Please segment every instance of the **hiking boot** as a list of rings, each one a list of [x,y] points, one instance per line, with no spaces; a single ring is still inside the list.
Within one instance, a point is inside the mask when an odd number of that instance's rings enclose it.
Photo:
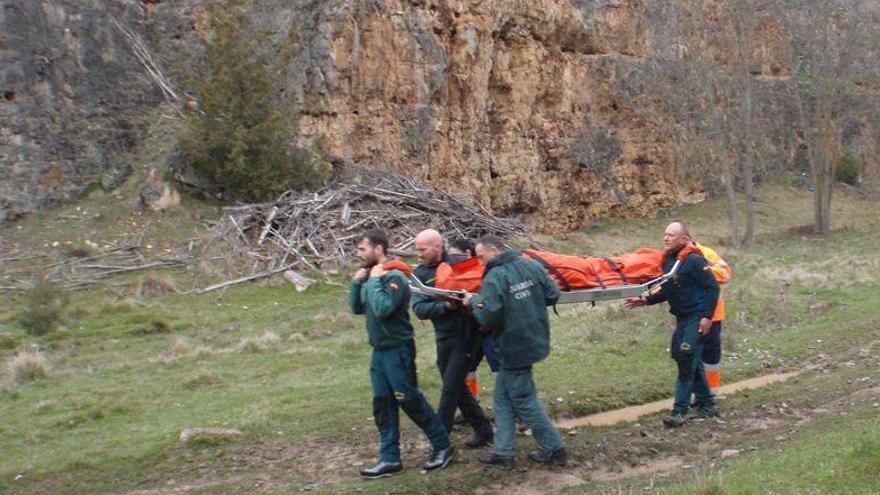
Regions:
[[[424,463],[423,468],[427,471],[436,470],[444,468],[451,462],[455,449],[453,445],[451,445],[445,449],[439,450],[433,450],[428,460]]]
[[[512,470],[514,466],[514,458],[501,456],[493,452],[480,454],[477,458],[479,462],[486,465],[495,466],[505,470]]]
[[[490,430],[486,433],[475,433],[473,437],[465,442],[465,447],[470,449],[474,449],[478,448],[492,444],[494,437],[494,433]]]
[[[663,424],[668,427],[672,428],[679,427],[684,425],[686,421],[684,415],[679,413],[675,413],[669,416],[668,416],[663,419]]]
[[[711,418],[720,417],[719,409],[713,405],[711,406],[702,406],[697,412],[697,416],[700,418],[707,419]]]
[[[528,457],[531,461],[542,464],[553,464],[559,466],[564,466],[567,462],[567,454],[565,448],[560,448],[553,451],[549,451],[544,450],[531,452]]]
[[[383,461],[379,461],[376,465],[361,470],[360,475],[366,479],[376,479],[393,476],[401,473],[403,469],[401,462],[394,463]]]

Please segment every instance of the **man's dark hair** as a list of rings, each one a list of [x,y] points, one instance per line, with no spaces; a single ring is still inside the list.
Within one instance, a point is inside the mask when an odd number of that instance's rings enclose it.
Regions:
[[[500,237],[491,234],[487,234],[479,238],[476,244],[481,244],[487,247],[492,247],[502,251],[506,249],[504,241]]]
[[[379,229],[370,229],[363,234],[363,239],[368,241],[368,242],[372,247],[381,246],[383,247],[383,253],[387,255],[389,242],[386,234],[383,230]]]
[[[459,238],[453,240],[449,242],[450,247],[452,247],[471,257],[475,257],[475,244],[472,240],[465,238]]]

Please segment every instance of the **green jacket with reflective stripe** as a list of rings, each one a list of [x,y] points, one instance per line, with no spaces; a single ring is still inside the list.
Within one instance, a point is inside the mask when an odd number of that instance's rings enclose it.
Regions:
[[[376,349],[388,349],[408,344],[413,338],[414,332],[409,320],[409,311],[410,293],[408,279],[400,270],[392,270],[381,277],[371,278],[364,282],[354,281],[350,284],[349,301],[351,311],[355,314],[364,314],[366,318],[366,326],[370,345]]]

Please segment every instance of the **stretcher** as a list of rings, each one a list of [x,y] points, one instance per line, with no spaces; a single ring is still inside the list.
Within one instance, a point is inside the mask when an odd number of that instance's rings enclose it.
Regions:
[[[645,296],[674,277],[680,265],[681,261],[677,259],[670,271],[658,277],[641,284],[628,284],[581,290],[562,291],[556,304],[565,304],[589,302],[593,303],[601,301]],[[413,293],[435,298],[461,302],[466,298],[469,293],[463,290],[449,290],[426,286],[416,275],[410,275],[410,289]]]

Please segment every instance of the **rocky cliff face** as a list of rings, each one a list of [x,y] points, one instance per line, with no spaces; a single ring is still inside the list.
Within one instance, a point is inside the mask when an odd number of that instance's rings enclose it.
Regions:
[[[113,17],[129,23],[137,21],[120,2],[82,0],[58,1],[4,0],[0,12],[0,172],[0,221],[30,211],[47,207],[63,199],[75,197],[112,165],[118,152],[134,145],[141,130],[138,115],[158,102],[157,93],[141,74],[122,37],[109,22]]]
[[[309,40],[309,52],[324,53],[306,73],[300,126],[304,136],[327,135],[332,148],[349,160],[402,170],[444,188],[470,191],[497,212],[524,213],[547,229],[579,228],[588,217],[611,213],[635,213],[693,198],[699,187],[696,181],[680,186],[671,167],[661,113],[646,109],[644,119],[634,114],[633,98],[622,98],[618,86],[619,76],[633,70],[652,53],[644,9],[640,3],[584,9],[566,1],[536,1],[411,3],[391,2],[382,8],[340,9],[337,13],[325,12],[323,36]]]
[[[694,77],[682,67],[696,51],[722,74],[734,54],[722,3],[713,0],[662,2],[643,0],[323,0],[301,1],[263,0],[255,3],[254,14],[282,40],[296,39],[296,48],[279,69],[279,88],[289,95],[291,110],[298,113],[301,142],[324,138],[330,152],[359,164],[402,171],[449,191],[468,191],[499,214],[521,214],[547,232],[576,229],[603,215],[652,215],[660,207],[704,199],[712,168],[692,149],[702,145],[688,136],[692,119],[705,119],[713,104],[693,97]],[[0,199],[8,211],[22,211],[75,192],[105,168],[114,149],[130,145],[132,121],[125,117],[159,101],[157,92],[148,86],[120,36],[105,20],[114,14],[152,40],[172,72],[187,63],[185,50],[168,50],[168,43],[191,47],[197,41],[198,2],[162,0],[125,4],[115,14],[111,2],[6,0],[3,13],[4,37],[0,53],[2,90],[13,93],[0,104],[4,140],[0,147]],[[751,75],[760,83],[762,159],[771,167],[798,167],[799,137],[792,126],[795,110],[776,90],[788,80],[792,56],[787,34],[765,12],[754,28]],[[876,150],[879,125],[866,121],[853,128],[848,139],[864,157]],[[698,10],[707,30],[687,25]],[[734,78],[721,77],[722,84],[733,85]]]

